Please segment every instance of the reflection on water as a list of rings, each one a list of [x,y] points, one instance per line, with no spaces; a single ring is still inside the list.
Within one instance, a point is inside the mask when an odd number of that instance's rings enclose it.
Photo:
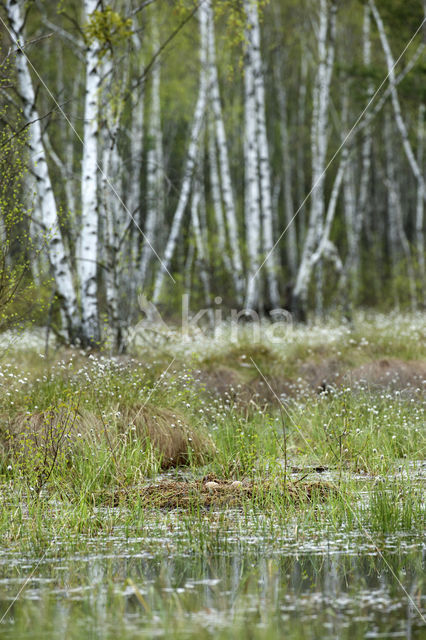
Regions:
[[[61,553],[61,546],[54,545],[38,566],[37,559],[18,557],[6,550],[0,557],[0,611],[5,611],[34,567],[38,567],[23,594],[11,608],[0,626],[0,638],[120,638],[124,640],[143,637],[244,638],[405,638],[420,639],[426,637],[426,626],[419,612],[425,604],[422,588],[425,555],[418,537],[396,536],[381,541],[381,556],[374,543],[361,536],[350,538],[342,534],[305,535],[297,540],[288,532],[271,532],[271,539],[252,538],[249,545],[241,540],[243,533],[240,526],[230,527],[227,533],[232,542],[223,553],[220,548],[202,553],[183,547],[179,550],[170,546],[174,535],[180,535],[176,517],[176,529],[170,526],[169,517],[159,545],[147,547],[147,537],[127,537],[122,533],[105,539],[87,540],[85,547],[71,553]]]

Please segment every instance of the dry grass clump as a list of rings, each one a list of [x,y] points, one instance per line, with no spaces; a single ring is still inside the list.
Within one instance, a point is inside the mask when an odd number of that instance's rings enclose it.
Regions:
[[[149,405],[143,405],[120,410],[120,424],[127,433],[130,429],[145,447],[150,446],[156,450],[160,457],[162,469],[184,465],[191,462],[195,464],[205,464],[214,454],[215,447],[209,436],[197,429],[192,428],[178,411]]]
[[[2,434],[2,438],[5,448],[9,451],[19,452],[21,454],[31,455],[36,451],[44,450],[52,455],[65,450],[71,452],[73,445],[82,435],[81,430],[85,427],[87,432],[89,425],[97,424],[96,416],[79,413],[64,407],[30,414],[26,413],[20,413],[8,422],[6,427]]]
[[[189,426],[184,417],[176,411],[165,408],[143,405],[115,411],[109,416],[105,414],[101,416],[87,410],[71,410],[67,408],[60,408],[29,414],[21,413],[9,421],[1,436],[2,443],[6,454],[22,459],[43,454],[43,459],[52,460],[64,455],[68,461],[80,451],[84,452],[88,444],[100,446],[104,442],[109,449],[116,450],[119,441],[152,453],[154,451],[160,462],[158,467],[165,469],[190,463],[203,464],[209,460],[214,452],[214,444],[207,435]]]
[[[267,480],[249,480],[237,481],[220,479],[210,474],[206,478],[198,480],[178,481],[165,479],[158,482],[129,490],[121,489],[116,491],[111,495],[102,498],[116,506],[125,500],[138,498],[143,506],[147,508],[173,509],[178,508],[187,509],[195,507],[238,507],[248,500],[254,500],[256,504],[264,506],[268,502],[272,503],[278,499],[287,500],[296,505],[312,501],[314,497],[318,499],[326,499],[334,489],[326,483],[317,482],[307,483],[295,483],[287,482],[280,484]]]

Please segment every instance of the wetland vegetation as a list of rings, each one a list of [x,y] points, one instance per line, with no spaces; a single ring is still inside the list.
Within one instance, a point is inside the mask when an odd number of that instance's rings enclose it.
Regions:
[[[1,442],[0,589],[2,637],[57,637],[194,637],[311,638],[422,637],[424,630],[425,429],[425,330],[422,315],[360,316],[352,325],[318,324],[303,328],[287,326],[281,339],[260,336],[254,343],[251,326],[241,327],[237,341],[224,328],[216,338],[196,331],[188,341],[172,330],[157,334],[155,346],[135,341],[130,356],[118,356],[64,348],[44,354],[35,332],[4,352],[1,369]]]

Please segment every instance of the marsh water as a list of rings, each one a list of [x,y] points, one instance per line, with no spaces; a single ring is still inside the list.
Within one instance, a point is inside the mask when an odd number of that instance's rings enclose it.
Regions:
[[[283,525],[261,515],[230,511],[202,515],[198,528],[194,529],[188,516],[177,511],[145,518],[132,530],[119,528],[94,538],[68,535],[53,541],[44,553],[25,556],[3,548],[0,557],[0,578],[1,638],[138,638],[142,637],[341,638],[426,638],[426,626],[424,622],[425,598],[422,587],[426,555],[422,534],[398,533],[377,538],[364,531],[357,533],[332,530],[299,529],[292,523]],[[25,588],[14,602],[24,584]]]

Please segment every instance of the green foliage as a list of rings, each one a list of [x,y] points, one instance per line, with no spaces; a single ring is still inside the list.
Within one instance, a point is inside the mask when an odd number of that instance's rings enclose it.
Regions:
[[[99,56],[102,57],[127,41],[131,36],[133,32],[132,25],[132,20],[124,18],[107,4],[104,10],[97,10],[90,16],[87,24],[85,25],[84,30],[89,44],[96,43],[100,49]]]
[[[27,212],[22,203],[22,193],[23,183],[27,169],[25,147],[27,138],[26,131],[21,129],[22,124],[19,115],[13,126],[9,124],[10,110],[6,105],[0,108],[0,120],[2,124],[0,130],[0,226],[0,332],[11,326],[16,326],[28,320],[28,314],[23,308],[22,302],[27,296],[31,296],[34,286],[29,275],[29,258],[32,246],[28,231],[27,220]],[[8,73],[4,67],[3,71]],[[0,85],[6,81],[2,80]]]

